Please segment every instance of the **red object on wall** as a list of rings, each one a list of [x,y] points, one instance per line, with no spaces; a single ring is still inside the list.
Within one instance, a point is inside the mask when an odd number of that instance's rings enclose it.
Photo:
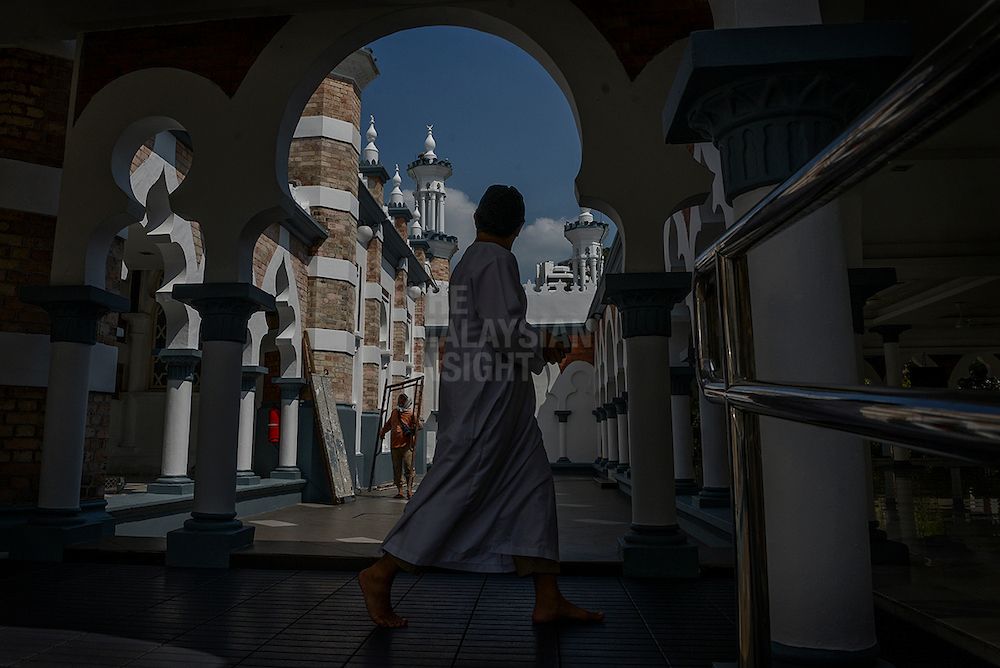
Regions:
[[[280,440],[280,411],[276,408],[270,408],[268,415],[268,441],[273,444],[278,444]]]

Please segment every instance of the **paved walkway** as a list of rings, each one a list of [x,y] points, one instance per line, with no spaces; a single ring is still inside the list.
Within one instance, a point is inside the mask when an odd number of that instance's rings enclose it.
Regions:
[[[531,624],[532,582],[513,576],[484,576],[449,574],[400,575],[395,592],[398,610],[410,619],[409,629],[376,630],[367,619],[354,572],[253,570],[197,571],[114,564],[31,565],[0,561],[0,666],[132,666],[175,668],[186,666],[341,666],[364,667],[413,666],[664,666],[708,668],[711,661],[735,656],[733,588],[729,578],[708,578],[678,582],[652,583],[609,577],[562,577],[563,592],[580,604],[606,611],[607,621],[599,625],[538,628]]]
[[[355,502],[336,506],[304,503],[274,511],[243,517],[243,521],[255,526],[255,543],[250,552],[372,557],[380,555],[381,541],[402,513],[407,501],[392,498],[396,492],[394,487],[369,495],[360,494]],[[631,510],[628,498],[616,490],[599,488],[590,476],[561,474],[555,477],[561,560],[575,562],[618,562],[617,539],[628,531],[631,519]]]

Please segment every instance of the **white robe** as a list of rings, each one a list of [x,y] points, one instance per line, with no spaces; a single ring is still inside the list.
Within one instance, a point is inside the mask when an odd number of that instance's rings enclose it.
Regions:
[[[473,242],[455,268],[449,284],[449,331],[442,360],[436,453],[432,467],[383,544],[384,551],[410,564],[486,573],[515,571],[512,556],[523,556],[558,560],[558,536],[553,478],[535,415],[535,394],[530,371],[540,371],[544,365],[535,331],[525,322],[526,300],[514,255],[497,244]],[[499,355],[512,373],[490,372],[482,363]]]

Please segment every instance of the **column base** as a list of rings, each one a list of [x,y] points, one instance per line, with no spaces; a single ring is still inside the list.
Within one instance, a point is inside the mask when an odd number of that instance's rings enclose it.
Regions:
[[[675,479],[675,496],[693,496],[698,494],[699,488],[694,479]]]
[[[556,462],[557,463],[570,463],[571,460],[567,457],[559,457]]]
[[[627,463],[620,463],[617,467],[616,472],[623,477],[630,478],[630,465]]]
[[[193,494],[194,490],[194,481],[186,476],[164,476],[159,478],[153,483],[147,484],[147,493],[156,494],[170,494],[174,495]]]
[[[238,486],[252,486],[261,484],[261,477],[257,475],[252,471],[237,471],[236,484]]]
[[[298,480],[302,478],[301,471],[296,467],[279,467],[271,472],[269,477],[273,479],[277,479]]]
[[[676,526],[660,527],[644,527],[634,524],[629,533],[618,539],[619,553],[622,560],[623,575],[627,577],[640,578],[694,578],[699,576],[700,570],[697,547],[687,542],[685,534]]]
[[[826,666],[842,668],[893,668],[891,664],[880,658],[880,648],[877,644],[868,649],[852,651],[845,651],[795,647],[772,641],[771,646],[772,659],[770,664],[771,668],[809,668]]]
[[[730,506],[730,488],[703,487],[699,493],[696,502],[699,508],[717,508]]]
[[[103,510],[104,501],[89,510],[83,507],[80,511],[70,510],[66,511],[58,510],[37,509],[24,526],[20,528],[19,535],[15,540],[11,555],[14,559],[31,561],[58,562],[62,561],[65,548],[72,545],[96,541],[105,536],[114,535],[115,520]]]
[[[183,528],[168,532],[167,539],[166,565],[170,567],[205,568],[229,568],[230,554],[235,550],[252,545],[255,529],[244,525],[233,517],[221,516],[203,516],[192,512],[192,518],[186,521]]]

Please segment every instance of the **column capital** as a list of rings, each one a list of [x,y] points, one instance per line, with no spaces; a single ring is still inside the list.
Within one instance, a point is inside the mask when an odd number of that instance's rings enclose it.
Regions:
[[[603,409],[608,420],[609,419],[615,419],[617,416],[617,412],[615,404],[612,401],[607,403],[603,404]]]
[[[256,388],[257,380],[262,376],[266,374],[268,370],[267,367],[248,365],[241,368],[241,391],[245,392],[254,391]]]
[[[607,274],[601,277],[596,298],[600,303],[616,305],[622,316],[622,337],[627,338],[638,336],[658,336],[669,337],[671,332],[671,312],[675,304],[681,301],[691,290],[691,274],[687,272],[636,272]]]
[[[627,401],[627,397],[623,392],[623,396],[617,397],[612,400],[614,404],[618,415],[626,415],[628,410]]]
[[[202,357],[201,351],[196,349],[168,349],[159,350],[157,357],[166,363],[168,380],[193,381],[195,370]]]
[[[727,199],[759,187],[779,183],[801,167],[829,142],[908,65],[912,51],[909,28],[898,23],[862,23],[858,24],[781,26],[704,31],[692,33],[664,110],[664,126],[667,143],[713,142],[719,149]]]
[[[690,396],[692,392],[691,389],[691,382],[694,377],[694,369],[689,366],[670,366],[671,396]]]
[[[606,415],[604,410],[602,406],[599,406],[591,413],[595,415],[597,422],[601,422],[605,419]]]
[[[201,316],[201,341],[231,341],[245,344],[248,319],[252,313],[261,310],[275,310],[275,297],[249,283],[205,283],[203,284],[183,284],[175,286],[172,291],[173,298],[196,309]]]
[[[572,411],[568,410],[555,410],[554,413],[558,419],[560,423],[566,423]]]
[[[897,283],[897,274],[895,268],[889,267],[880,267],[876,268],[848,268],[848,275],[852,315],[852,322],[855,333],[860,335],[864,333],[864,320],[863,309],[866,302],[877,293]]]
[[[129,310],[129,299],[103,289],[88,285],[70,286],[54,286],[36,285],[20,287],[18,291],[20,300],[26,303],[37,305],[47,311],[51,318],[50,341],[55,342],[71,342],[92,345],[96,343],[97,321],[108,312],[121,312]]]
[[[303,388],[307,385],[307,381],[302,378],[286,378],[282,377],[272,379],[272,383],[280,388],[281,399],[289,401],[298,399]]]
[[[911,329],[911,325],[900,324],[896,325],[881,325],[870,328],[871,331],[881,336],[883,344],[892,343],[899,343],[900,337],[902,333]]]

